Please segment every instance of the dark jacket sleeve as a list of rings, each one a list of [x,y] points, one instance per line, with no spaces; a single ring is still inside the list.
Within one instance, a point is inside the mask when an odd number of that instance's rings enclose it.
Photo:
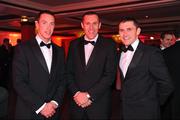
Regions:
[[[174,88],[172,82],[171,78],[166,65],[164,59],[160,50],[159,49],[155,49],[152,53],[150,59],[150,64],[149,62],[150,67],[150,71],[153,76],[156,79],[159,99],[161,105],[164,104],[167,99],[172,92]]]
[[[33,91],[29,85],[28,86],[29,81],[28,76],[29,71],[28,73],[29,66],[27,61],[28,61],[24,52],[24,48],[19,45],[18,45],[15,50],[15,53],[13,61],[13,84],[18,96],[24,101],[25,101],[28,106],[31,106],[34,111],[35,111],[40,108],[43,103],[44,103],[43,98],[42,98],[34,92]]]

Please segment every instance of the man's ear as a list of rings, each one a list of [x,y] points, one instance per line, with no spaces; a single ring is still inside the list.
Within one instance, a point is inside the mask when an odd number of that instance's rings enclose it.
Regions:
[[[82,22],[81,23],[81,28],[84,28],[84,26]]]
[[[140,35],[141,32],[141,28],[139,26],[137,29],[137,36]]]
[[[99,24],[99,30],[101,27],[101,21]]]
[[[35,28],[38,32],[39,27],[38,26],[38,23],[39,25],[38,21],[35,21]]]

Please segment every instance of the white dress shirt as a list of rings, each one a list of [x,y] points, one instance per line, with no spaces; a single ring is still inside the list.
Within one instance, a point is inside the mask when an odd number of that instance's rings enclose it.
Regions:
[[[84,46],[85,56],[86,66],[87,64],[89,59],[94,48],[94,47],[95,46],[90,43],[89,43]],[[98,33],[95,38],[90,40],[85,36],[84,37],[85,40],[90,41],[94,41],[96,43],[98,37]]]
[[[119,65],[123,73],[124,77],[126,76],[126,73],[130,64],[134,54],[139,43],[139,42],[138,38],[136,41],[131,44],[131,46],[132,46],[134,50],[132,51],[128,50],[127,52],[123,52],[122,51],[121,56],[120,60]]]
[[[48,48],[45,46],[40,46],[40,43],[44,40],[41,40],[41,39],[37,34],[36,39],[40,47],[42,53],[45,59],[49,72],[50,74],[52,60],[52,46],[49,48]],[[47,43],[45,44],[51,43],[51,41],[50,41]]]

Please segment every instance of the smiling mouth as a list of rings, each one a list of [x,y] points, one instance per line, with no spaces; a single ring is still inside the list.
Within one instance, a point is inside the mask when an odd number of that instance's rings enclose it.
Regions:
[[[123,37],[124,40],[128,40],[130,38],[128,37]]]
[[[45,31],[46,34],[51,35],[51,32]]]
[[[89,31],[90,34],[94,34],[94,32],[93,31]]]

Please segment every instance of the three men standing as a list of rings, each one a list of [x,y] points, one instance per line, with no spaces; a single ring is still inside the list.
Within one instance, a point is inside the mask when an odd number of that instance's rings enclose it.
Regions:
[[[101,26],[100,18],[96,12],[88,12],[83,15],[82,19],[81,26],[84,31],[85,35],[71,42],[67,59],[66,74],[67,85],[71,95],[71,101],[70,106],[72,119],[81,119],[85,120],[94,119],[101,119],[106,120],[110,118],[112,85],[115,79],[117,67],[117,62],[121,72],[122,88],[121,92],[122,112],[122,116],[123,120],[130,119],[136,119],[140,120],[149,119],[159,119],[160,115],[160,104],[164,103],[171,92],[173,88],[164,60],[159,49],[145,45],[138,39],[141,30],[138,23],[135,19],[129,18],[121,19],[119,26],[119,33],[125,46],[121,47],[123,51],[119,54],[119,60],[118,62],[115,43],[111,40],[106,39],[98,33]],[[50,38],[53,32],[55,23],[55,19],[52,13],[48,11],[44,11],[39,14],[36,24],[38,31],[35,39],[26,42],[17,46],[13,62],[13,72],[14,86],[18,96],[17,100],[16,119],[41,119],[48,118],[57,119],[59,114],[57,109],[62,102],[65,84],[64,77],[64,53],[63,49],[58,47],[52,43]]]

